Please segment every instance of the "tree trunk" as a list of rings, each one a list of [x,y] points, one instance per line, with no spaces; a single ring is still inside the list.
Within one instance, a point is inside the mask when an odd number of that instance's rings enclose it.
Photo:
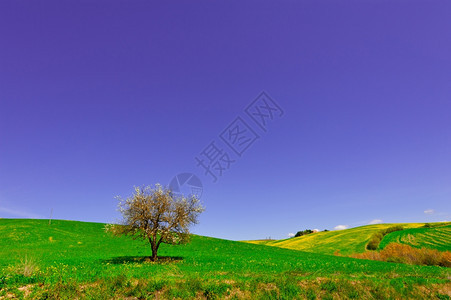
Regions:
[[[152,255],[151,259],[152,261],[156,261],[157,260],[157,256],[158,246],[156,242],[156,239],[149,238],[150,243],[151,245]]]

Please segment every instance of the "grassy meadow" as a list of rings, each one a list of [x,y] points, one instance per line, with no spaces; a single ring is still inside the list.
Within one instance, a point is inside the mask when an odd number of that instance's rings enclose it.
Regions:
[[[103,230],[105,224],[55,220],[49,225],[48,220],[15,219],[0,219],[0,299],[160,299],[372,299],[449,299],[451,295],[451,272],[449,268],[411,265],[356,259],[250,243],[225,240],[215,238],[193,235],[189,244],[177,246],[163,244],[158,253],[160,260],[152,263],[148,258],[151,253],[148,243],[124,237],[112,237]],[[361,249],[361,241],[357,238],[349,242],[345,231],[333,232],[336,240],[343,239],[343,243],[337,243],[343,252],[348,251],[347,246],[356,249]],[[363,236],[370,234],[368,228],[379,228],[384,225],[373,225],[354,230]],[[319,252],[329,253],[333,250],[323,246]],[[411,228],[420,227],[413,223]],[[328,232],[315,234],[320,236]]]

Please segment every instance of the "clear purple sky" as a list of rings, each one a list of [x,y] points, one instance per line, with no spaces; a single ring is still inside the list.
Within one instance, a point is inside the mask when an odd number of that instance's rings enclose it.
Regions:
[[[358,226],[377,220],[388,222],[431,222],[451,219],[451,1],[264,1],[0,1],[0,217],[48,217],[52,208],[54,218],[106,222],[117,220],[115,195],[129,196],[134,185],[166,184],[179,172],[195,172],[204,183],[203,201],[206,209],[194,233],[231,239],[284,238],[288,233],[307,228],[332,229],[337,225]],[[215,183],[197,166],[194,158],[212,141],[223,148],[219,134],[238,116],[253,126],[260,138],[240,157],[230,156],[237,160]],[[261,91],[265,91],[284,109],[284,115],[274,120],[265,134],[247,119],[244,109]]]

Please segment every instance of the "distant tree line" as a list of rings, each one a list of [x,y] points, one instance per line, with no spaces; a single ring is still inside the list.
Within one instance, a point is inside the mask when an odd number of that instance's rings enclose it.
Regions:
[[[314,231],[310,229],[305,229],[307,230],[299,231],[297,232],[294,237],[304,236],[305,235],[313,233]]]
[[[298,237],[306,235],[317,232],[319,231],[317,230],[305,229],[307,230],[299,231],[294,235],[294,237]],[[324,231],[326,232],[329,230],[325,229]]]

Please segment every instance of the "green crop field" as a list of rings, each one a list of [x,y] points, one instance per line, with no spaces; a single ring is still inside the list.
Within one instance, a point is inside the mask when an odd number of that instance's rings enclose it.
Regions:
[[[400,231],[390,233],[383,238],[379,246],[380,249],[382,249],[391,242],[395,242],[409,245],[413,247],[419,248],[423,247],[432,249],[436,249],[442,251],[451,251],[451,225],[442,226],[429,228],[412,228]]]
[[[283,240],[269,241],[249,241],[247,242],[290,249],[326,254],[333,254],[338,251],[341,254],[346,255],[356,253],[361,253],[366,250],[366,246],[372,234],[395,225],[400,225],[406,228],[417,228],[425,225],[423,223],[402,223],[398,224],[380,224],[363,226],[344,230],[321,232]]]
[[[385,299],[425,298],[448,299],[451,294],[450,268],[418,266],[356,259],[219,239],[193,235],[190,244],[175,246],[163,244],[159,253],[159,262],[152,262],[147,259],[151,252],[149,245],[144,242],[124,237],[113,237],[103,232],[104,224],[56,220],[49,225],[47,220],[0,219],[0,299],[18,298],[41,299],[186,299],[212,299],[216,298],[243,299]],[[360,228],[362,237],[370,234],[368,228],[382,228],[382,224]],[[340,246],[344,250],[347,245],[360,249],[351,242],[343,241]],[[338,241],[339,232],[332,236]],[[348,239],[343,230],[341,238]],[[356,237],[355,243],[361,245]],[[318,232],[317,236],[326,235]]]

